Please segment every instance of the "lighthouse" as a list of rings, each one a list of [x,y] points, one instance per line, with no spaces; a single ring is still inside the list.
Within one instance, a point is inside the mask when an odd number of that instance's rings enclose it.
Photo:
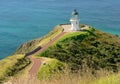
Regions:
[[[70,19],[71,25],[71,30],[75,31],[79,31],[80,29],[79,22],[78,13],[75,9],[72,13],[72,18]]]

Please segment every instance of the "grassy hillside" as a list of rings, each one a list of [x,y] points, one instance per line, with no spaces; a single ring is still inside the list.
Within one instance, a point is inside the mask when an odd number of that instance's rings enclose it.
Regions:
[[[107,76],[97,78],[92,76],[92,75],[88,73],[84,73],[84,75],[82,76],[77,73],[73,74],[72,74],[67,71],[67,72],[63,74],[62,73],[60,77],[56,77],[49,79],[45,80],[41,80],[41,81],[37,79],[33,79],[29,80],[29,78],[22,78],[16,79],[12,78],[12,84],[119,84],[120,82],[120,73],[116,74],[111,74],[113,75],[108,74]],[[102,73],[104,72],[100,72],[100,76]]]
[[[90,69],[92,70],[92,73],[95,73],[96,70],[104,69],[111,70],[115,72],[117,72],[120,68],[120,38],[118,36],[109,34],[98,30],[92,29],[94,28],[90,28],[86,30],[84,30],[81,32],[74,32],[65,34],[62,38],[53,45],[51,46],[46,50],[37,56],[42,56],[46,57],[55,58],[61,61],[66,63],[70,66],[71,70],[76,71],[80,69],[83,69],[84,71]]]
[[[112,35],[95,29],[91,27],[90,28],[83,30],[79,32],[71,32],[65,33],[62,37],[57,40],[47,49],[41,53],[38,54],[37,57],[47,57],[49,58],[44,58],[44,61],[38,72],[38,77],[39,79],[48,78],[48,81],[46,81],[42,84],[58,81],[61,82],[57,84],[64,84],[70,83],[73,84],[73,83],[84,84],[82,83],[87,84],[89,83],[94,84],[98,83],[98,84],[106,84],[107,82],[107,77],[105,77],[106,81],[105,79],[105,83],[100,83],[98,82],[104,80],[101,78],[97,77],[97,72],[101,70],[105,70],[109,71],[118,72],[120,69],[120,38],[116,35]],[[21,54],[25,54],[35,50],[36,49],[40,48],[50,41],[53,38],[62,32],[62,28],[58,25],[49,33],[45,36],[41,38],[30,41],[22,45],[18,48],[14,54],[14,55],[0,61],[0,66],[4,65],[0,71],[0,81],[1,81],[7,77],[12,76],[27,66],[30,62],[27,58],[24,57],[24,55],[18,55]],[[64,73],[63,71],[61,75],[57,72],[64,69],[64,64],[67,64],[72,72],[72,73],[68,71]],[[114,78],[119,77],[119,74],[118,77],[115,73],[115,75],[110,75],[109,80],[111,80]],[[82,76],[81,73],[73,73],[73,72],[82,72]],[[66,75],[66,74],[67,72],[70,74],[71,75]],[[94,82],[92,81],[96,79],[96,78],[98,79]],[[50,83],[52,84],[56,84],[58,83]],[[60,75],[56,77],[55,78],[56,75]],[[76,75],[80,75],[76,77]],[[55,77],[52,79],[50,78]],[[86,73],[89,72],[91,73]],[[113,84],[115,83],[110,83]],[[85,75],[85,79],[84,77]]]
[[[43,63],[38,72],[38,79],[42,80],[43,79],[48,79],[52,77],[57,74],[59,74],[59,72],[61,69],[62,71],[65,65],[63,65],[65,64],[56,59],[46,58],[41,58],[44,60]]]
[[[30,61],[26,58],[24,58],[24,55],[12,55],[14,56],[9,56],[6,58],[0,61],[0,84],[3,80],[7,79],[12,76],[16,74],[28,65],[30,64]]]
[[[12,56],[8,56],[8,57],[2,60],[0,60],[0,68],[1,66],[0,73],[0,82],[1,82],[6,79],[10,77],[11,76],[16,75],[19,71],[21,74],[21,70],[25,70],[24,71],[26,70],[24,68],[28,65],[30,64],[30,60],[28,58],[24,57],[26,53],[28,53],[35,50],[35,49],[39,49],[43,46],[50,41],[50,39],[54,38],[56,36],[60,33],[61,33],[62,29],[59,25],[57,26],[49,33],[43,37],[41,38],[35,39],[31,41],[27,42],[22,45],[14,52]],[[28,70],[27,68],[26,72],[28,72]]]
[[[60,33],[61,33],[62,29],[59,25],[57,26],[49,33],[48,34],[41,38],[35,39],[31,41],[27,42],[22,45],[14,52],[12,56],[8,56],[8,57],[2,60],[0,60],[0,69],[1,67],[0,72],[0,82],[1,82],[6,79],[10,77],[11,76],[15,75],[19,72],[20,74],[23,69],[27,74],[28,70],[29,69],[25,70],[24,68],[28,65],[30,64],[30,60],[29,59],[25,57],[25,54],[35,50],[36,49],[37,49],[43,46],[44,45],[53,38]]]

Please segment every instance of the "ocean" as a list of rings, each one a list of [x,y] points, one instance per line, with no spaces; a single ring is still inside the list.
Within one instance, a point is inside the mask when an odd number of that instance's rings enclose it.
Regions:
[[[71,12],[75,9],[78,11],[80,20],[80,23],[82,23],[90,25],[96,28],[109,33],[120,35],[120,0],[68,0],[70,1],[66,0],[0,0],[0,59],[2,59],[10,55],[23,43],[36,38],[41,37],[48,33],[50,31],[57,25],[63,23],[69,23],[69,20],[71,16]]]

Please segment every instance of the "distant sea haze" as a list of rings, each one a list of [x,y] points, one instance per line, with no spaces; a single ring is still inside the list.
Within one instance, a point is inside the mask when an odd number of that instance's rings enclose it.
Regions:
[[[71,16],[71,12],[76,8],[79,13],[80,23],[84,23],[92,26],[96,28],[104,31],[110,33],[120,35],[120,0],[75,0],[69,0],[71,1],[65,0],[0,0],[0,59],[4,58],[7,56],[11,55],[16,49],[19,46],[25,42],[42,36],[46,34],[50,31],[58,24],[64,23],[68,23]]]

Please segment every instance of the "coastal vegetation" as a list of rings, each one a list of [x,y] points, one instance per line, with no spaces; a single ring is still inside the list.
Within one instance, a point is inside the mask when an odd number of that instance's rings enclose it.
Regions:
[[[4,82],[2,81],[6,79],[7,79],[12,76],[13,76],[23,69],[30,64],[30,63],[29,59],[25,58],[24,55],[11,55],[13,56],[8,56],[8,57],[0,61],[0,83]]]
[[[92,73],[95,74],[97,69],[98,70],[103,69],[115,72],[118,72],[120,68],[120,38],[115,35],[108,34],[100,31],[93,28],[90,28],[81,32],[76,32],[68,33],[60,39],[55,44],[50,46],[49,48],[38,55],[39,56],[41,56],[53,58],[57,59],[63,62],[68,64],[71,70],[76,72],[77,71],[83,69],[81,70],[85,71],[89,69],[92,70]]]
[[[7,57],[7,58],[2,59],[4,60],[0,60],[0,67],[1,65],[0,74],[0,83],[1,83],[6,80],[10,78],[12,76],[13,78],[15,74],[16,75],[20,73],[21,74],[22,74],[24,71],[26,75],[27,75],[29,71],[29,67],[27,70],[26,68],[27,66],[31,67],[30,62],[31,64],[30,60],[26,57],[26,53],[27,54],[30,52],[34,51],[36,49],[40,49],[41,47],[42,46],[46,44],[46,43],[50,41],[50,39],[51,39],[58,35],[62,30],[59,25],[57,26],[49,33],[43,37],[41,38],[35,39],[31,41],[25,43],[18,48],[12,55]],[[21,72],[22,70],[23,72]]]
[[[83,73],[79,72],[80,73],[73,73],[75,74],[72,73],[68,70],[64,70],[64,73],[59,74],[59,76],[57,75],[58,76],[54,76],[48,79],[43,80],[39,80],[35,78],[33,78],[29,79],[29,77],[17,78],[11,78],[11,83],[14,84],[119,84],[120,82],[120,73],[115,73],[117,74],[113,73],[109,73],[108,71],[99,71],[97,75],[97,77],[93,76],[90,72],[89,74],[89,71],[85,73],[81,72]]]
[[[64,63],[63,63],[56,59],[46,58],[41,58],[44,59],[43,63],[40,68],[38,72],[38,79],[42,80],[43,79],[48,79],[57,74],[57,75],[60,74],[59,71],[64,69],[65,66]]]

